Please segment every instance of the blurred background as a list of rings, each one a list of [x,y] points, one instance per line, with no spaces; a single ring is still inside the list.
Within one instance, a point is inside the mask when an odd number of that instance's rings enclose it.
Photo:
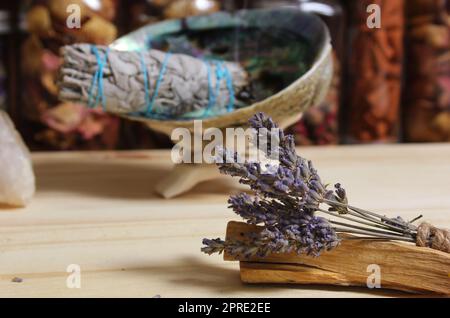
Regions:
[[[151,131],[140,124],[129,122],[114,116],[73,103],[58,102],[55,81],[60,63],[59,48],[63,45],[80,42],[108,45],[118,37],[147,24],[163,20],[210,13],[222,10],[232,11],[244,8],[263,8],[286,7],[292,10],[302,10],[318,14],[330,28],[334,49],[335,73],[331,88],[325,101],[309,110],[301,121],[289,129],[295,134],[298,145],[329,145],[355,143],[450,142],[450,0],[294,0],[288,1],[264,0],[36,0],[19,0],[0,3],[0,107],[8,111],[31,150],[47,151],[58,150],[148,149],[172,147],[171,141],[166,137]],[[79,4],[82,8],[81,29],[67,29],[66,24],[67,14],[66,9],[69,4]],[[372,29],[367,23],[367,7],[374,4],[381,8],[381,27]]]

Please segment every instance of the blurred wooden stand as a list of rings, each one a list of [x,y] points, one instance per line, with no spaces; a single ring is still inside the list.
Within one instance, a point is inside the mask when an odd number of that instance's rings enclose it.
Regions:
[[[155,189],[156,193],[164,198],[169,199],[176,197],[185,193],[192,189],[200,183],[216,179],[221,176],[217,165],[204,163],[183,163],[181,164],[176,164],[172,171],[163,179],[157,184]],[[297,116],[290,116],[280,121],[279,125],[281,129],[285,129],[297,122],[302,118],[302,114],[298,114]],[[202,147],[197,149],[199,157],[203,157],[203,150],[207,143],[206,141],[202,140],[203,135],[199,137],[202,141]],[[245,157],[245,154],[250,154],[252,150],[248,146],[247,142],[245,152],[241,153],[241,156]],[[223,145],[226,145],[226,134],[225,129],[222,129],[223,137]],[[196,138],[193,131],[192,133],[192,141]],[[245,129],[249,128],[244,125],[241,126]],[[191,158],[195,157],[194,153],[192,153]],[[203,131],[198,132],[203,134]],[[176,159],[181,159],[180,157]]]
[[[217,166],[213,164],[177,164],[174,168],[163,180],[158,183],[155,189],[157,193],[166,199],[170,199],[187,192],[200,183],[218,178],[220,175]]]
[[[418,247],[412,244],[396,242],[369,240],[343,240],[339,246],[331,251],[323,252],[320,257],[315,257],[293,254],[273,254],[266,258],[238,259],[226,253],[223,258],[228,261],[240,261],[240,270],[241,280],[246,283],[320,284],[326,285],[357,286],[368,287],[367,283],[371,276],[374,265],[380,269],[381,288],[398,290],[416,293],[423,293],[450,294],[450,254],[427,248]],[[262,228],[239,222],[228,222],[226,240],[240,241],[245,239],[245,233],[262,230]]]

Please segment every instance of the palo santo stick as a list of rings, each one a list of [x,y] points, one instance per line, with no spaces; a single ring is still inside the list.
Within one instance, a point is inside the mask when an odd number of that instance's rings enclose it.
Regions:
[[[275,264],[269,263],[247,262],[240,261],[240,272],[241,280],[246,283],[271,283],[294,284],[341,285],[339,286],[358,286],[359,282],[351,282],[347,275],[324,270],[312,267],[302,265],[290,264]]]
[[[223,258],[228,261],[237,261],[258,263],[259,269],[249,263],[242,263],[241,279],[245,282],[252,283],[281,283],[318,284],[366,286],[367,279],[371,273],[367,271],[369,265],[374,264],[379,265],[381,272],[381,287],[385,288],[418,293],[429,293],[450,294],[450,254],[424,247],[417,247],[412,244],[389,241],[344,239],[339,246],[329,252],[324,252],[318,257],[293,254],[272,254],[265,258],[238,259],[226,253]],[[254,226],[239,222],[228,222],[226,241],[244,241],[247,233],[260,231],[261,227]],[[312,268],[305,273],[305,268],[295,266],[300,265]],[[292,267],[286,266],[291,263]]]

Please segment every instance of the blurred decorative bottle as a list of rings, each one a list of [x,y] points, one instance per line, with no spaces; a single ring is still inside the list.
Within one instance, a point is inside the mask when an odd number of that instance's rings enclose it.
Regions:
[[[339,122],[340,113],[342,110],[342,93],[342,74],[344,56],[343,55],[345,25],[346,19],[344,10],[338,1],[331,1],[323,0],[317,1],[299,0],[301,10],[318,14],[324,21],[327,25],[330,31],[333,46],[334,70],[331,86],[325,101],[305,113],[303,118],[295,127],[297,143],[301,145],[318,144],[316,145],[335,144],[340,143]]]
[[[204,14],[214,13],[221,9],[221,2],[226,3],[231,0],[220,1],[218,0],[132,0],[126,2],[130,9],[130,30],[135,29],[146,24],[153,23],[167,19],[175,19]]]
[[[21,62],[23,87],[21,112],[23,116],[25,137],[28,143],[33,149],[54,150],[81,149],[108,149],[115,148],[118,142],[119,122],[118,118],[108,115],[99,110],[88,109],[82,105],[74,103],[61,103],[57,97],[56,79],[61,61],[59,55],[59,50],[61,46],[78,42],[85,42],[102,45],[106,45],[112,42],[117,36],[117,29],[113,23],[117,10],[117,0],[109,0],[88,1],[82,0],[36,0],[24,2],[23,24],[25,36],[21,49]],[[68,26],[68,20],[71,13],[76,14],[75,19],[79,18],[80,26]]]
[[[7,71],[6,67],[7,61],[7,41],[8,41],[7,37],[10,31],[10,13],[8,10],[1,8],[0,11],[0,110],[7,110],[6,100],[8,87],[7,86]]]
[[[408,0],[406,4],[407,19],[406,40],[407,45],[406,68],[406,87],[404,97],[404,129],[406,142],[431,142],[450,141],[450,0]]]
[[[401,90],[402,84],[403,38],[404,22],[404,0],[348,0],[343,2],[347,7],[349,18],[349,28],[348,32],[349,42],[347,54],[347,74],[345,99],[346,103],[344,123],[345,142],[356,143],[389,142],[396,142],[399,138]]]

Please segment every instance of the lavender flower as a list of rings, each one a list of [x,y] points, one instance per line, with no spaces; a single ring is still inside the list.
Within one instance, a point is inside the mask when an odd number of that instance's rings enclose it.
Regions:
[[[210,255],[216,253],[220,254],[224,251],[225,247],[225,241],[224,241],[219,238],[215,239],[203,239],[203,245],[205,245],[206,246],[202,248],[202,252],[203,252]]]
[[[259,112],[249,121],[252,128],[269,134],[262,139],[270,142],[275,132],[279,146],[274,150],[271,144],[266,147],[260,147],[261,134],[257,134],[256,146],[268,156],[272,154],[272,149],[279,154],[279,166],[270,166],[263,170],[260,162],[226,163],[228,158],[236,159],[238,155],[223,151],[219,151],[221,159],[218,164],[220,172],[229,175],[240,178],[240,182],[249,186],[256,193],[255,198],[245,194],[234,195],[229,199],[230,206],[236,214],[240,216],[250,224],[260,225],[264,226],[264,230],[249,239],[251,243],[239,246],[236,242],[229,243],[219,240],[203,240],[205,247],[201,250],[209,254],[226,250],[232,254],[251,256],[255,255],[264,256],[270,253],[281,253],[294,251],[300,253],[319,255],[321,251],[335,247],[338,243],[337,235],[333,230],[331,224],[324,219],[313,215],[314,210],[318,207],[326,193],[326,189],[311,162],[300,157],[296,154],[293,136],[286,136],[271,119]]]
[[[336,185],[335,183],[335,191],[328,191],[325,196],[329,201],[328,202],[330,206],[329,211],[335,211],[339,213],[340,214],[347,214],[348,210],[346,206],[348,204],[348,200],[347,198],[345,188],[344,190],[338,182]],[[333,202],[337,202],[336,204]]]
[[[230,197],[229,202],[231,209],[248,223],[262,226],[260,233],[252,233],[244,240],[239,242],[204,239],[202,251],[208,254],[227,252],[231,255],[248,258],[255,256],[264,257],[272,253],[305,253],[309,255],[319,256],[321,252],[336,247],[339,243],[338,232],[370,235],[379,238],[391,238],[411,241],[414,237],[415,226],[400,219],[390,219],[371,212],[351,207],[348,203],[346,192],[339,183],[334,186],[334,190],[328,190],[311,162],[297,155],[293,136],[284,134],[273,121],[262,113],[258,113],[251,118],[249,122],[252,128],[257,130],[255,144],[268,157],[276,153],[279,159],[278,165],[268,164],[263,168],[260,162],[243,161],[239,156],[223,149],[218,151],[219,157],[217,163],[221,173],[239,178],[240,183],[248,185],[254,192],[254,197],[243,193]],[[342,218],[352,222],[373,225],[368,228],[326,219],[315,214],[319,212]],[[261,140],[270,142],[275,139],[278,143],[278,147],[271,144],[262,148]],[[321,207],[326,204],[327,209]]]

